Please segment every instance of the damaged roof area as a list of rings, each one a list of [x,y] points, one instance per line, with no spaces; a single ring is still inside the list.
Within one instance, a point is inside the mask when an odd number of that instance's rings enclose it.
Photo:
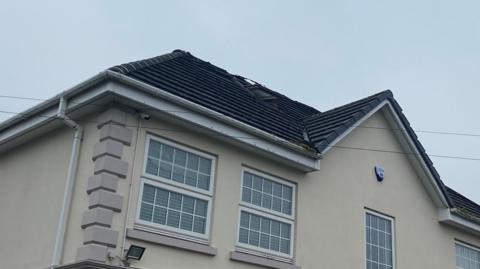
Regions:
[[[391,91],[387,90],[351,103],[323,112],[291,99],[256,82],[238,75],[230,74],[225,70],[210,63],[202,60],[183,50],[176,50],[170,53],[156,57],[111,67],[109,70],[122,74],[178,96],[220,113],[286,140],[303,146],[312,151],[322,154],[335,141],[356,125],[360,120],[373,111],[382,103],[388,102],[398,116],[405,129],[403,130],[412,140],[418,151],[451,207],[456,209],[480,221],[480,206],[472,201],[444,185],[436,169],[402,111],[401,107],[395,100]]]

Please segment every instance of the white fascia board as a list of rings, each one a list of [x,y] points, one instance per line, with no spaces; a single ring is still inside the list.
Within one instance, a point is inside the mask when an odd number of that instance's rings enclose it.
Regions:
[[[403,147],[408,151],[405,152],[410,152],[413,154],[409,154],[409,158],[419,164],[422,173],[419,174],[427,190],[433,197],[432,197],[439,208],[448,208],[449,206],[448,201],[444,194],[420,153],[413,140],[408,133],[405,126],[389,100],[384,100],[368,113],[359,120],[351,127],[331,143],[321,154],[323,156],[332,148],[359,126],[374,114],[382,109],[386,112],[385,115],[390,124],[395,127],[394,128],[399,130],[398,132],[394,132],[398,137]]]
[[[59,100],[63,96],[70,98],[66,109],[67,114],[84,106],[94,102],[102,96],[110,94],[121,97],[146,106],[151,110],[168,110],[162,113],[167,113],[175,117],[203,127],[254,148],[260,152],[281,160],[305,172],[320,170],[320,156],[297,145],[221,114],[179,97],[149,85],[112,71],[105,71],[51,99],[46,101],[7,121],[0,125],[0,152],[3,145],[50,122],[55,121]],[[110,82],[99,86],[98,85],[108,77],[121,83]]]
[[[321,153],[323,156],[344,138],[364,122],[374,114],[388,103],[390,103],[386,100],[385,100],[372,110],[355,123],[353,126],[348,129],[342,134],[335,139],[329,146],[324,149]]]
[[[32,117],[39,117],[39,115],[50,115],[44,110],[49,110],[53,106],[57,109],[61,97],[68,98],[76,93],[81,91],[92,86],[105,79],[109,74],[105,71],[104,71],[78,84],[67,90],[60,93],[55,96],[32,107],[23,112],[0,123],[0,133],[4,130],[10,128],[16,124],[22,121],[28,120]],[[0,139],[0,144],[2,140],[4,140]]]
[[[476,233],[474,234],[480,235],[480,224],[467,219],[455,214],[455,209],[440,209],[439,212],[439,222],[442,223],[471,232]]]
[[[274,142],[296,151],[306,156],[310,156],[317,159],[320,157],[317,153],[308,151],[304,148],[288,141],[252,126],[227,116],[223,114],[207,108],[158,88],[113,71],[106,71],[110,76],[115,78],[122,82],[132,86],[137,89],[140,89],[146,91],[152,95],[168,100],[174,103],[181,104],[182,106],[209,116],[217,120],[225,122],[254,134],[260,137]]]
[[[71,97],[68,103],[66,110],[69,113],[92,102],[104,94],[108,93],[107,85],[99,86],[98,82],[102,81],[106,77],[105,73],[100,73],[100,74],[52,98],[35,106],[28,110],[8,120],[0,125],[0,152],[2,152],[4,148],[8,148],[11,146],[6,144],[26,134],[31,135],[33,131],[37,130],[42,127],[45,127],[51,123],[58,123],[63,121],[57,118],[57,116],[59,103],[62,96],[70,95],[75,91],[81,91],[81,93]]]
[[[278,137],[274,137],[270,140],[255,133],[249,132],[243,128],[233,124],[227,124],[233,120],[221,114],[223,120],[219,119],[219,115],[207,115],[191,107],[192,103],[181,99],[181,103],[172,102],[170,98],[165,98],[159,94],[159,89],[154,89],[154,92],[139,91],[138,87],[126,85],[122,83],[115,83],[111,86],[110,91],[115,94],[116,98],[124,98],[140,104],[150,111],[158,110],[159,112],[190,123],[196,125],[232,140],[264,152],[278,159],[282,159],[292,164],[303,171],[308,172],[318,170],[320,161],[316,155],[314,155],[302,148],[285,141],[280,140]],[[152,93],[156,95],[160,98],[152,98]],[[224,122],[228,119],[228,123]],[[201,107],[202,110],[206,108]]]

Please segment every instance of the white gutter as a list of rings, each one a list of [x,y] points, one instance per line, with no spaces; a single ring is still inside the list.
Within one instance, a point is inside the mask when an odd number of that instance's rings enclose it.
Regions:
[[[78,160],[80,152],[80,147],[82,140],[83,132],[83,128],[65,114],[66,104],[65,97],[60,97],[59,106],[57,116],[60,119],[64,121],[67,126],[75,130],[72,146],[71,154],[69,163],[64,192],[63,201],[58,222],[54,249],[51,266],[52,268],[60,264],[61,257],[63,252],[66,227],[70,209],[75,178],[77,172]]]
[[[467,220],[467,219],[456,214],[454,213],[458,212],[458,209],[454,208],[449,208],[447,209],[440,209],[439,212],[439,222],[451,225],[474,233],[478,235],[480,235],[480,224],[471,220]]]
[[[318,160],[322,158],[319,154],[313,151],[309,151],[302,147],[285,139],[279,137],[240,121],[232,118],[221,113],[205,107],[194,102],[190,101],[151,85],[110,70],[105,70],[107,76],[129,85],[133,86],[137,89],[140,89],[153,95],[173,102],[202,113],[208,115],[213,118],[229,124],[270,141],[285,147],[301,154]]]

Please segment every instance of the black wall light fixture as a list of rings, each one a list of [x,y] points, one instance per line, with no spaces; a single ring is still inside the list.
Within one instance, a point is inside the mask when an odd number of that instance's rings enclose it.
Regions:
[[[139,246],[135,245],[131,245],[128,250],[126,254],[126,259],[129,260],[140,260],[142,257],[144,253],[146,248],[144,247]]]

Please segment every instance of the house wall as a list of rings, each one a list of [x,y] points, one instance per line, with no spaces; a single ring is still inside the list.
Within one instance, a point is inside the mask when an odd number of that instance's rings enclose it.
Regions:
[[[320,171],[307,175],[299,185],[297,252],[298,263],[305,268],[315,268],[320,264],[326,268],[365,268],[365,235],[364,231],[365,215],[365,207],[394,217],[396,244],[396,268],[455,268],[455,256],[454,241],[458,239],[479,246],[480,238],[446,226],[439,224],[437,209],[411,165],[406,155],[402,154],[346,149],[351,148],[377,149],[398,152],[403,151],[391,130],[381,128],[391,128],[381,113],[376,113],[361,126],[372,127],[380,127],[380,129],[358,128],[346,137],[338,146],[330,151],[322,161]],[[385,181],[378,183],[373,170],[375,165],[381,165],[385,170]]]
[[[3,268],[45,268],[51,264],[57,224],[63,197],[65,181],[73,136],[73,132],[66,127],[44,135],[0,155],[0,258]]]
[[[134,130],[133,145],[125,149],[122,159],[130,163],[128,178],[120,180],[117,192],[124,197],[122,212],[114,215],[112,228],[120,232],[116,249],[112,250],[113,256],[121,256],[125,228],[134,228],[145,147],[146,135],[153,134],[217,156],[211,232],[211,246],[217,248],[218,254],[211,256],[126,238],[125,245],[134,244],[148,247],[141,261],[132,263],[135,268],[262,268],[257,266],[231,261],[228,256],[234,250],[237,230],[242,165],[248,166],[285,179],[298,184],[295,253],[294,260],[303,268],[365,268],[364,218],[365,207],[394,217],[396,244],[396,268],[455,268],[454,241],[458,239],[479,246],[480,238],[438,223],[437,209],[405,155],[334,148],[322,159],[320,171],[306,174],[294,170],[235,146],[227,144],[213,137],[198,133],[191,129],[185,132],[167,130],[185,130],[185,127],[162,120],[141,121],[141,125],[148,128],[140,128],[137,140],[135,126],[139,123],[131,114],[126,127]],[[357,128],[342,141],[338,146],[368,148],[396,151],[402,151],[392,132],[384,129]],[[64,259],[65,263],[74,262],[76,250],[82,245],[83,232],[79,227],[81,212],[86,209],[88,197],[83,191],[76,193],[75,202]],[[86,174],[77,179],[78,189],[85,188],[87,180],[93,169],[91,154],[98,136],[98,130],[94,125],[85,139],[80,168]],[[364,126],[390,127],[380,111],[365,122]],[[382,183],[376,182],[373,167],[378,164],[386,169],[386,180]],[[112,258],[108,263],[119,264],[119,258]]]
[[[365,268],[364,217],[366,207],[394,217],[396,244],[396,268],[454,268],[455,259],[454,244],[455,238],[480,247],[480,238],[443,225],[438,223],[437,210],[405,155],[333,148],[322,160],[320,171],[307,174],[297,171],[236,146],[230,145],[214,137],[200,133],[194,128],[186,128],[164,119],[138,120],[134,114],[127,113],[124,127],[132,131],[131,144],[124,147],[120,159],[129,163],[126,178],[120,178],[115,193],[123,197],[120,212],[114,212],[110,229],[119,233],[114,247],[109,247],[109,264],[119,265],[125,236],[125,228],[134,228],[144,156],[146,135],[150,134],[162,137],[208,153],[217,157],[211,227],[210,245],[219,252],[214,256],[191,252],[138,240],[126,239],[125,245],[134,244],[148,247],[141,261],[131,263],[136,268],[264,268],[229,260],[230,252],[234,250],[237,231],[242,166],[247,166],[297,183],[296,227],[294,251],[295,263],[303,268]],[[19,233],[1,233],[2,248],[0,254],[11,268],[42,268],[48,266],[51,260],[56,225],[59,213],[73,132],[63,130],[49,134],[0,156],[0,201],[2,205],[1,231],[23,231]],[[86,233],[81,226],[84,213],[89,210],[89,197],[87,190],[89,179],[95,172],[95,162],[92,158],[101,134],[98,123],[103,115],[91,115],[82,120],[85,131],[80,156],[62,263],[66,264],[78,261],[78,250],[84,246]],[[338,146],[369,148],[397,151],[402,150],[390,130],[358,128],[342,141]],[[367,126],[389,127],[383,115],[377,113],[363,124]],[[377,163],[386,169],[386,180],[378,184],[372,169]],[[46,222],[32,221],[32,216],[36,216]],[[30,169],[24,169],[23,163],[28,163]],[[136,126],[141,123],[138,133]]]

